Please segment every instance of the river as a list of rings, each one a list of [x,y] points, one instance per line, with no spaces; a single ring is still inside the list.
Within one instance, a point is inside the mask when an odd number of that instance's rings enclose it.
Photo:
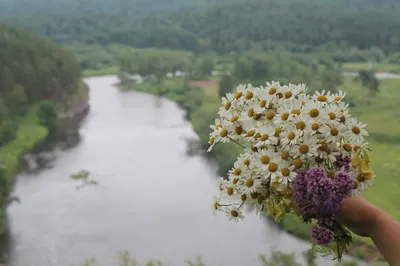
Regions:
[[[159,259],[173,266],[185,265],[184,260],[202,256],[207,266],[223,265],[227,266],[258,265],[258,254],[268,255],[272,249],[299,253],[307,249],[310,245],[279,230],[275,225],[250,214],[245,220],[239,223],[231,223],[222,213],[213,217],[211,209],[212,197],[216,192],[216,166],[199,156],[191,157],[186,156],[187,144],[183,138],[196,136],[189,122],[184,120],[184,113],[174,102],[151,95],[135,92],[122,92],[111,86],[118,81],[114,76],[87,78],[90,89],[91,110],[81,129],[82,142],[73,149],[59,152],[52,168],[33,174],[21,173],[17,179],[15,194],[20,197],[21,203],[12,205],[8,211],[10,226],[6,244],[7,266],[65,266],[82,262],[85,258],[94,257],[103,265],[118,265],[118,251],[126,250],[141,263],[150,258]],[[70,174],[82,169],[90,170],[92,178],[100,183],[96,186],[90,186],[77,190],[75,181],[69,178]],[[320,265],[332,265],[328,258]]]

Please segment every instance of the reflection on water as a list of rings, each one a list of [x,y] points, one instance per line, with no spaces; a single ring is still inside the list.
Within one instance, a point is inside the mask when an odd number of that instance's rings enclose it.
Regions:
[[[280,231],[274,226],[251,214],[241,223],[231,223],[222,215],[212,216],[211,203],[216,187],[216,166],[198,156],[183,156],[187,151],[187,143],[181,138],[197,138],[190,124],[183,119],[184,113],[173,102],[150,95],[134,92],[120,92],[112,86],[116,81],[115,76],[86,79],[91,88],[91,111],[81,130],[82,142],[73,149],[60,152],[54,162],[54,167],[33,175],[23,174],[18,175],[15,193],[21,198],[21,204],[14,204],[9,208],[10,232],[5,242],[9,266],[61,266],[80,262],[89,257],[95,257],[105,265],[111,265],[117,258],[117,251],[128,250],[134,258],[142,262],[150,258],[156,258],[175,266],[184,265],[184,260],[202,256],[207,265],[226,265],[231,266],[258,265],[258,254],[268,255],[272,249],[300,252],[308,248],[309,244],[296,239]],[[92,178],[99,182],[99,186],[89,186],[76,191],[75,182],[68,177],[82,169],[89,169]],[[332,265],[328,258],[322,265]]]

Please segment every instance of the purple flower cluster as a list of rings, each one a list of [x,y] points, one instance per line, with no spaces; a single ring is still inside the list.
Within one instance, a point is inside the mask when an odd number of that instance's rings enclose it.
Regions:
[[[334,233],[330,230],[324,227],[314,227],[311,232],[312,238],[314,243],[319,244],[328,244],[332,241],[334,240]]]
[[[332,241],[334,236],[334,222],[335,214],[339,209],[341,203],[345,198],[349,196],[354,186],[354,181],[346,170],[349,166],[350,160],[345,157],[340,157],[335,165],[337,170],[332,178],[328,177],[326,170],[324,168],[316,167],[298,173],[294,187],[294,200],[301,210],[304,222],[309,223],[313,219],[317,219],[319,226],[312,228],[312,237],[314,242],[318,244],[326,244]]]
[[[351,157],[349,156],[345,156],[339,155],[334,157],[336,157],[335,163],[334,161],[334,165],[337,171],[338,170],[342,170],[342,168],[343,168],[345,172],[350,172],[351,168],[350,170]]]

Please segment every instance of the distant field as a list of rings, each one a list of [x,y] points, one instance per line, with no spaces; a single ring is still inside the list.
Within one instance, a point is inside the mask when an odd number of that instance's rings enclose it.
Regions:
[[[370,68],[374,69],[379,72],[385,72],[400,73],[400,65],[395,64],[379,63],[371,64],[364,62],[360,63],[347,63],[343,64],[343,71],[346,72],[357,72],[363,69],[370,69]]]
[[[113,75],[118,73],[119,71],[119,67],[115,66],[113,67],[98,69],[88,69],[83,71],[83,76],[86,77],[98,76],[109,75]]]
[[[350,98],[355,99],[356,106],[351,109],[351,113],[362,121],[368,124],[367,129],[371,136],[367,139],[370,143],[370,146],[373,150],[371,157],[373,167],[377,175],[375,183],[372,187],[363,193],[366,198],[389,213],[397,219],[400,220],[400,183],[400,111],[398,107],[400,106],[400,80],[380,80],[381,86],[381,94],[375,98],[370,98],[365,95],[362,88],[350,78],[346,78],[344,88]]]

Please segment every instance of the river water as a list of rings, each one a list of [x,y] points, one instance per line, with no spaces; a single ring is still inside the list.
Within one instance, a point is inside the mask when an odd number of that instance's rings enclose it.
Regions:
[[[213,266],[222,264],[228,266],[258,265],[258,254],[269,255],[272,249],[301,253],[310,245],[278,230],[273,224],[251,215],[239,223],[232,223],[222,214],[213,217],[211,209],[212,197],[216,192],[216,166],[200,157],[186,157],[187,144],[183,138],[196,137],[190,124],[184,120],[184,113],[174,102],[151,95],[135,92],[122,92],[111,86],[117,82],[116,76],[90,78],[86,80],[90,87],[91,110],[81,129],[83,141],[73,149],[59,152],[52,168],[36,174],[22,174],[18,176],[15,193],[21,200],[21,204],[13,204],[8,211],[10,228],[5,245],[8,258],[7,266],[65,266],[82,262],[85,258],[94,257],[104,265],[118,265],[118,251],[126,250],[141,263],[150,258],[159,259],[168,265],[179,266],[184,265],[184,260],[202,256],[205,264]],[[69,178],[70,174],[83,169],[90,171],[92,178],[99,182],[99,186],[90,186],[77,190],[75,181]],[[328,258],[320,265],[332,265]]]

